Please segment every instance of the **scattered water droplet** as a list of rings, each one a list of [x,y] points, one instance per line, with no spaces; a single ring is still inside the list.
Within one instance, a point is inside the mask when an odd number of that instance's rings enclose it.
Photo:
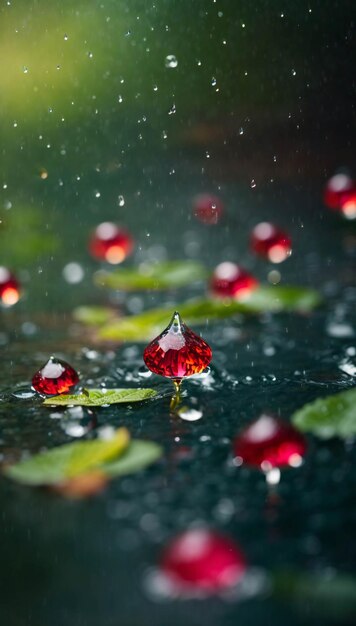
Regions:
[[[119,195],[118,198],[118,203],[120,207],[124,206],[125,204],[125,200],[123,195]]]
[[[185,406],[182,406],[177,412],[177,413],[182,420],[189,421],[196,421],[202,418],[204,413],[200,410],[199,410]]]
[[[84,276],[84,271],[82,266],[78,263],[74,262],[70,262],[63,268],[62,273],[65,280],[70,284],[75,284],[79,283],[83,280]]]
[[[165,59],[165,67],[168,68],[176,68],[178,64],[178,60],[177,60],[176,56],[171,54],[172,55],[167,55]]]

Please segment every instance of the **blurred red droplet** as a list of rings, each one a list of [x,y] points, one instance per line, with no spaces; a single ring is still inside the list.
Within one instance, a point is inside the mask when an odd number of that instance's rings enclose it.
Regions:
[[[35,374],[32,379],[32,387],[41,394],[52,395],[67,393],[75,385],[80,381],[77,373],[69,364],[64,361],[51,357],[45,365],[39,370]]]
[[[89,250],[92,256],[99,260],[103,260],[111,264],[119,264],[132,252],[134,244],[132,237],[128,232],[115,224],[110,222],[103,222],[96,228],[89,241]]]
[[[273,416],[264,414],[254,421],[235,438],[233,446],[235,456],[248,465],[255,466],[267,471],[275,467],[289,466],[294,467],[298,467],[301,463],[306,451],[307,446],[305,437],[290,424]]]
[[[291,255],[291,239],[287,233],[271,223],[265,222],[261,222],[254,227],[251,236],[251,247],[254,252],[260,256],[267,258],[271,263],[281,263]]]
[[[231,298],[242,299],[250,294],[250,292],[258,286],[258,281],[249,273],[235,263],[225,262],[218,265],[214,271],[210,283],[211,290],[214,296],[225,298]]]
[[[351,191],[344,194],[340,202],[340,208],[342,213],[347,219],[351,220],[356,219],[356,188]]]
[[[5,267],[1,266],[0,269],[0,298],[2,303],[4,307],[9,307],[17,303],[20,297],[20,286],[18,281],[14,275]]]
[[[229,539],[207,529],[197,528],[182,533],[172,540],[164,550],[161,561],[161,570],[173,585],[177,586],[180,591],[198,589],[212,593],[236,584],[242,577],[246,570],[246,560],[239,548]]]
[[[210,347],[203,339],[188,328],[180,318],[179,313],[175,312],[170,323],[166,329],[145,348],[143,358],[146,365],[150,370],[156,374],[174,379],[178,379],[200,373],[209,365],[212,357],[212,352]]]
[[[202,222],[206,224],[213,225],[218,223],[223,213],[224,208],[221,200],[217,196],[209,194],[199,194],[194,198],[193,205],[194,214],[197,219]]]
[[[342,202],[346,195],[353,191],[356,191],[355,187],[355,183],[351,177],[347,174],[343,173],[338,173],[340,174],[336,174],[329,179],[325,187],[324,192],[324,201],[325,205],[329,208],[338,210],[341,208]]]

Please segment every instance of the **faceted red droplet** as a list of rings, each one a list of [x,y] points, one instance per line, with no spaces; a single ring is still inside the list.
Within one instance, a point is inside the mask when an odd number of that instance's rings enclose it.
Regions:
[[[206,224],[217,224],[221,217],[223,212],[223,204],[221,200],[216,196],[209,194],[200,194],[195,197],[193,203],[194,214],[197,219],[202,222]]]
[[[256,420],[246,428],[235,438],[234,445],[234,451],[235,457],[238,457],[245,463],[252,466],[261,467],[265,472],[275,467],[290,466],[295,467],[299,466],[306,451],[307,445],[304,436],[295,429],[291,424],[270,415],[263,414]]]
[[[331,177],[327,183],[324,190],[324,202],[329,208],[339,210],[345,195],[355,190],[355,183],[351,177],[347,174],[343,173],[338,173]]]
[[[2,304],[7,307],[11,306],[17,303],[20,297],[20,287],[19,283],[14,275],[5,267],[1,266],[0,269],[0,299]]]
[[[66,393],[75,385],[80,381],[77,373],[69,364],[64,361],[51,357],[45,365],[33,376],[32,382],[32,386],[38,393],[49,395],[54,395]]]
[[[273,263],[280,263],[290,256],[291,252],[291,238],[282,230],[270,223],[266,222],[261,222],[253,229],[251,237],[251,249],[257,254],[266,258]]]
[[[163,554],[161,562],[161,569],[164,574],[179,590],[200,589],[209,592],[217,591],[236,584],[242,577],[246,570],[246,561],[244,555],[232,541],[206,529],[196,528],[185,532],[176,537],[166,548]]]
[[[210,347],[203,339],[188,328],[181,320],[179,313],[175,312],[170,323],[166,329],[145,348],[143,358],[146,365],[150,370],[156,374],[174,379],[178,379],[200,373],[209,365],[212,357],[212,352]]]
[[[229,262],[225,262],[220,264],[216,267],[212,276],[210,284],[213,295],[218,297],[242,299],[258,286],[258,282],[252,275],[236,264]]]
[[[89,249],[92,256],[100,260],[104,260],[112,264],[119,264],[130,254],[133,249],[133,240],[128,232],[115,224],[110,222],[103,222],[95,230],[89,242]]]

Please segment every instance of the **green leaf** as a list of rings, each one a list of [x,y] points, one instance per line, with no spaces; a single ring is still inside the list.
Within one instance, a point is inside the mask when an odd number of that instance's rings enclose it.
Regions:
[[[113,318],[115,318],[116,312],[112,309],[107,307],[91,306],[81,306],[74,309],[73,314],[74,319],[77,321],[87,325],[99,326],[104,324],[108,322]]]
[[[95,283],[100,286],[106,287],[111,289],[128,291],[135,290],[154,290],[173,289],[199,281],[207,278],[208,273],[204,266],[199,263],[192,261],[171,261],[162,263],[150,264],[144,264],[137,270],[121,268],[109,273],[104,271],[97,273],[95,277]]]
[[[53,405],[64,406],[69,405],[92,406],[101,406],[110,404],[125,403],[139,402],[155,397],[157,392],[149,388],[132,389],[85,389],[85,392],[78,394],[67,395],[65,394],[52,397],[46,399],[43,404],[46,405]]]
[[[86,472],[114,458],[124,451],[129,442],[129,432],[124,428],[119,428],[111,439],[106,440],[81,441],[63,445],[39,454],[5,469],[5,474],[14,480],[33,486],[54,484]]]
[[[319,399],[307,404],[293,414],[292,419],[294,424],[299,430],[311,433],[323,439],[327,439],[334,437],[348,438],[352,436],[356,435],[356,387],[325,398]]]
[[[161,457],[163,453],[162,447],[153,442],[140,440],[133,440],[122,456],[109,463],[104,464],[101,468],[105,473],[111,477],[114,477],[138,471],[153,463]]]
[[[295,286],[260,286],[249,294],[243,301],[250,311],[261,312],[267,311],[270,312],[292,311],[301,312],[309,312],[318,306],[321,302],[321,296],[316,290]]]
[[[250,296],[242,301],[221,299],[198,299],[175,305],[183,319],[188,325],[198,325],[241,314],[256,314],[266,312],[297,311],[309,311],[320,302],[319,294],[312,290],[295,287],[274,287],[261,287],[253,291]],[[134,316],[122,317],[99,328],[98,337],[105,340],[124,341],[146,341],[151,339],[161,332],[169,322],[172,312],[172,308],[155,308]]]

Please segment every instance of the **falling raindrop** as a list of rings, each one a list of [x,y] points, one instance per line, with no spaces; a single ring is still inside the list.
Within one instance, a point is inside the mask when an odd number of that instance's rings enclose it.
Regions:
[[[118,198],[118,205],[121,207],[125,205],[125,200],[123,195],[119,195]]]
[[[183,406],[178,409],[177,413],[182,420],[187,421],[197,421],[203,417],[203,412],[200,410],[192,408],[185,406]]]
[[[168,68],[176,68],[178,64],[178,61],[175,55],[169,54],[171,55],[167,55],[165,59],[165,67]]]

